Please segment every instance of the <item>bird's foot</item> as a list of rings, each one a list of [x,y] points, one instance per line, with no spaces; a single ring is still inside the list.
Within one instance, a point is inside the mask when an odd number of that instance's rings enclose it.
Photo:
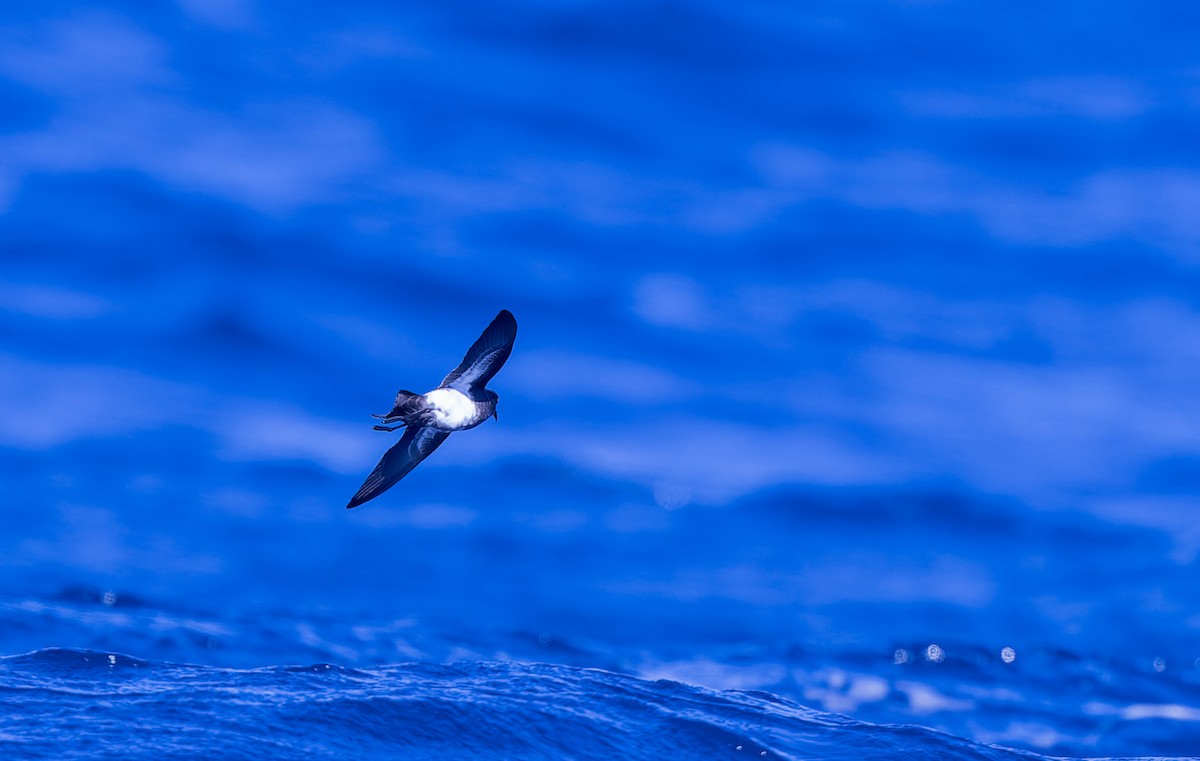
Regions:
[[[394,431],[405,426],[402,424],[398,425],[391,426],[379,425],[374,425],[373,430],[379,431],[390,432]]]
[[[392,412],[387,414],[378,414],[372,413],[372,417],[380,420],[387,424],[399,423],[402,426],[407,424],[404,420],[404,416]]]

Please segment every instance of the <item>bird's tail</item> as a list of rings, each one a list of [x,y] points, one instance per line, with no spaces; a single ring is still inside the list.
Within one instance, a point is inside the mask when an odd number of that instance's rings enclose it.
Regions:
[[[407,425],[414,417],[424,410],[426,406],[423,395],[405,390],[399,390],[393,408],[389,413],[382,415],[376,414],[372,415],[388,424],[402,422]]]

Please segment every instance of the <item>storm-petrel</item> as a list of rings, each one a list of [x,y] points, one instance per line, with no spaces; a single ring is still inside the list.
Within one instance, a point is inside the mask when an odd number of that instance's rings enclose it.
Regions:
[[[451,432],[473,428],[491,416],[498,419],[496,409],[498,394],[484,387],[504,364],[511,352],[517,331],[516,321],[509,311],[502,309],[467,352],[459,366],[445,377],[437,388],[423,395],[402,389],[398,392],[393,409],[385,415],[372,415],[390,425],[375,425],[374,430],[389,431],[407,427],[400,441],[388,450],[346,507],[352,508],[364,503],[384,492],[406,475],[441,444]]]

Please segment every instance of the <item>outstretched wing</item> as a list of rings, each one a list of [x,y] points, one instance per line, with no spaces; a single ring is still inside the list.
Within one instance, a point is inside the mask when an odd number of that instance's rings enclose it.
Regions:
[[[511,353],[517,330],[515,318],[508,310],[502,310],[484,331],[477,341],[473,344],[458,367],[446,376],[440,385],[466,392],[470,390],[483,388],[500,369]]]
[[[346,507],[353,508],[370,500],[387,490],[407,474],[432,452],[449,436],[448,432],[429,427],[416,426],[407,428],[398,443],[387,451],[361,487]]]

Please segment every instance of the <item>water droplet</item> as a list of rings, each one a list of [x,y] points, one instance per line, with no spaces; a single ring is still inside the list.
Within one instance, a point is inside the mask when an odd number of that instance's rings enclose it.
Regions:
[[[1000,656],[1004,663],[1011,663],[1015,661],[1016,657],[1015,650],[1011,647],[1006,646],[1001,651]]]
[[[1164,659],[1160,657],[1154,659],[1153,663],[1153,667],[1156,672],[1161,672],[1165,671],[1166,667],[1166,663]]]
[[[114,606],[117,601],[117,595],[112,591],[105,591],[102,596],[102,601],[104,605],[109,607]]]
[[[115,666],[117,662],[116,656],[112,654],[108,654],[108,661],[110,666]]]
[[[944,660],[945,656],[944,652],[940,646],[936,644],[930,644],[925,651],[925,656],[928,661],[936,663],[940,663]]]
[[[740,751],[744,748],[743,747],[742,745],[737,745],[735,748],[735,750]]]
[[[894,664],[898,665],[906,663],[909,661],[909,655],[906,649],[901,648],[894,650],[893,659]]]

